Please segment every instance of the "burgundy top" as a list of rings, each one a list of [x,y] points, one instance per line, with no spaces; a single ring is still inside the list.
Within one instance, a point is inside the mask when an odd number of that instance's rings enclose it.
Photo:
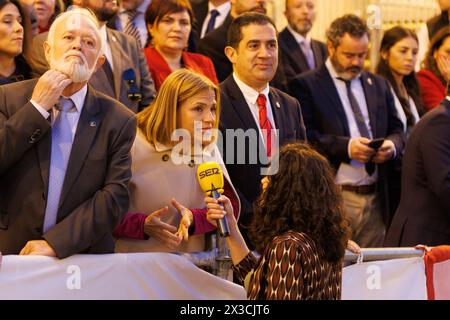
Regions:
[[[425,109],[428,111],[434,108],[440,104],[445,98],[446,94],[446,88],[439,79],[434,73],[428,70],[422,69],[417,73],[417,77],[420,85],[422,100],[424,104]]]
[[[153,47],[150,46],[144,49],[144,53],[153,79],[155,83],[156,90],[158,91],[163,82],[172,72],[169,66],[161,54]],[[184,51],[182,54],[182,62],[185,68],[208,77],[213,83],[217,85],[218,81],[212,60],[204,55]]]
[[[116,238],[128,238],[142,240],[149,238],[144,232],[144,226],[145,220],[148,214],[142,213],[128,212],[113,232],[113,236]],[[193,214],[194,224],[194,231],[192,235],[197,235],[206,233],[216,229],[217,228],[206,219],[206,208],[202,209],[190,209]],[[236,219],[239,215],[239,208],[238,199],[231,187],[226,179],[224,179],[224,195],[230,199]]]

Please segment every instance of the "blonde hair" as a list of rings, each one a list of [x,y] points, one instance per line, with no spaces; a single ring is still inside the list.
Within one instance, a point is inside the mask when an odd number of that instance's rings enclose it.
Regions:
[[[183,68],[181,68],[169,75],[163,83],[153,103],[141,112],[137,114],[137,121],[138,127],[146,137],[148,141],[154,144],[157,142],[169,146],[173,146],[174,142],[170,139],[172,134],[177,129],[177,111],[181,103],[186,100],[205,90],[214,90],[217,102],[216,107],[216,121],[213,129],[218,129],[220,112],[220,95],[218,87],[208,78],[204,76]]]

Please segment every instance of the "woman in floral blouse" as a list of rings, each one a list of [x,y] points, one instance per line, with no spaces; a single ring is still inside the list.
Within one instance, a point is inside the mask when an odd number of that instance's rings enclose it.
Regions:
[[[224,196],[218,199],[206,198],[208,220],[212,223],[226,214],[230,229],[230,236],[226,239],[230,250],[235,272],[244,282],[249,299],[341,299],[342,263],[349,235],[349,228],[343,212],[340,193],[334,182],[332,170],[326,159],[306,144],[296,143],[284,146],[280,151],[278,171],[267,178],[263,191],[258,200],[250,230],[250,237],[261,257],[257,260],[247,246],[237,226],[230,201]]]

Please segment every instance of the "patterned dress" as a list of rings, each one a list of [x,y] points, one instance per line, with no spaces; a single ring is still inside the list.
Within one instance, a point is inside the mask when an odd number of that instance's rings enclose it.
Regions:
[[[232,268],[241,280],[249,280],[246,286],[248,299],[255,300],[336,300],[341,298],[342,266],[342,262],[331,263],[325,260],[323,252],[310,237],[305,234],[294,231],[288,231],[283,234],[274,238],[267,246],[264,253],[258,261],[251,252],[238,264]]]

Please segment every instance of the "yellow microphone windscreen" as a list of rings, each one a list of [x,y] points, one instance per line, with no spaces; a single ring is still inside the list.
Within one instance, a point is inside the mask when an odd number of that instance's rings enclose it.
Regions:
[[[224,181],[223,174],[220,165],[216,162],[208,162],[201,164],[198,168],[197,172],[197,176],[201,189],[209,196],[211,196],[211,192],[215,190],[219,193],[223,193]]]

